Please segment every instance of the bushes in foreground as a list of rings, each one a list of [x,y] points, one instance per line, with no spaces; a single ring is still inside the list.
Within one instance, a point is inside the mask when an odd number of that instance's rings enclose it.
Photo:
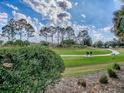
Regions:
[[[54,84],[57,79],[61,76],[61,74],[64,70],[64,65],[63,61],[60,56],[59,56],[52,51],[48,49],[37,46],[31,47],[32,46],[28,47],[15,48],[7,49],[9,48],[0,49],[0,91],[3,93],[41,93],[45,90],[48,85],[53,84]],[[9,64],[9,68],[8,66]]]

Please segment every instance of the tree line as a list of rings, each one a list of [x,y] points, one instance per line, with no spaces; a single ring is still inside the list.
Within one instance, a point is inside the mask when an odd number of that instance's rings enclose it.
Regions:
[[[49,42],[53,44],[56,43],[59,45],[59,44],[63,44],[65,40],[72,41],[73,41],[78,44],[91,46],[92,44],[92,40],[90,36],[89,35],[87,30],[80,30],[77,34],[73,28],[74,27],[69,26],[65,27],[55,26],[57,27],[53,26],[45,26],[41,27],[41,28],[39,32],[39,36],[43,39],[41,41]],[[7,37],[8,39],[8,41],[12,41],[17,40],[18,37],[19,39],[20,40],[27,39],[25,40],[30,41],[29,39],[32,37],[34,37],[35,30],[33,26],[24,19],[16,20],[12,19],[8,21],[7,26],[6,24],[3,28],[2,26],[2,36]],[[56,41],[58,42],[55,42]]]

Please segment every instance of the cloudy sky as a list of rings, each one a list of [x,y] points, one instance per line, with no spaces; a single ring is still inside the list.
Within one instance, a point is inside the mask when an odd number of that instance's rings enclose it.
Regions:
[[[33,25],[36,31],[37,34],[39,30],[43,25],[58,25],[58,24],[62,26],[71,25],[73,26],[75,30],[79,30],[79,28],[88,28],[89,30],[90,35],[92,35],[93,40],[98,40],[100,39],[106,41],[106,40],[110,40],[115,37],[114,36],[113,34],[109,32],[110,29],[112,25],[112,22],[113,12],[119,9],[121,5],[121,3],[117,0],[0,0],[0,30],[1,32],[1,27],[5,25],[9,19],[13,17],[16,19],[24,18],[30,23]]]

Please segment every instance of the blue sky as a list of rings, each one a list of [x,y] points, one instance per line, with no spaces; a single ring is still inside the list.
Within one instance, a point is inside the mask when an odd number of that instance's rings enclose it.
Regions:
[[[22,18],[26,18],[35,28],[37,31],[43,25],[55,25],[60,23],[63,25],[73,25],[76,27],[87,27],[91,30],[93,31],[89,32],[93,37],[93,39],[102,39],[109,40],[113,38],[115,36],[109,32],[111,25],[112,27],[112,22],[113,12],[119,9],[121,5],[121,3],[116,0],[69,0],[71,1],[65,0],[42,0],[42,2],[38,2],[41,0],[0,0],[0,28],[5,25],[10,18],[14,17],[17,19]],[[66,5],[63,5],[62,1],[66,3]],[[57,7],[58,1],[60,6],[58,6]],[[57,5],[56,3],[57,1]],[[58,16],[59,14],[59,18]]]

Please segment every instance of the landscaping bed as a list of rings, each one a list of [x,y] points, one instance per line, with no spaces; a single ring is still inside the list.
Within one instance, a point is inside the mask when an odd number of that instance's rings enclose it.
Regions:
[[[99,81],[99,79],[102,75],[107,74],[106,71],[102,71],[92,74],[85,75],[78,77],[63,77],[58,84],[57,84],[53,87],[49,87],[47,91],[45,92],[48,93],[124,93],[124,67],[122,67],[122,70],[118,71],[117,70],[117,74],[119,78],[117,79],[112,78],[108,78],[108,84],[101,84]],[[86,83],[86,86],[79,85],[78,81],[82,79],[83,80],[85,81],[82,83]]]

